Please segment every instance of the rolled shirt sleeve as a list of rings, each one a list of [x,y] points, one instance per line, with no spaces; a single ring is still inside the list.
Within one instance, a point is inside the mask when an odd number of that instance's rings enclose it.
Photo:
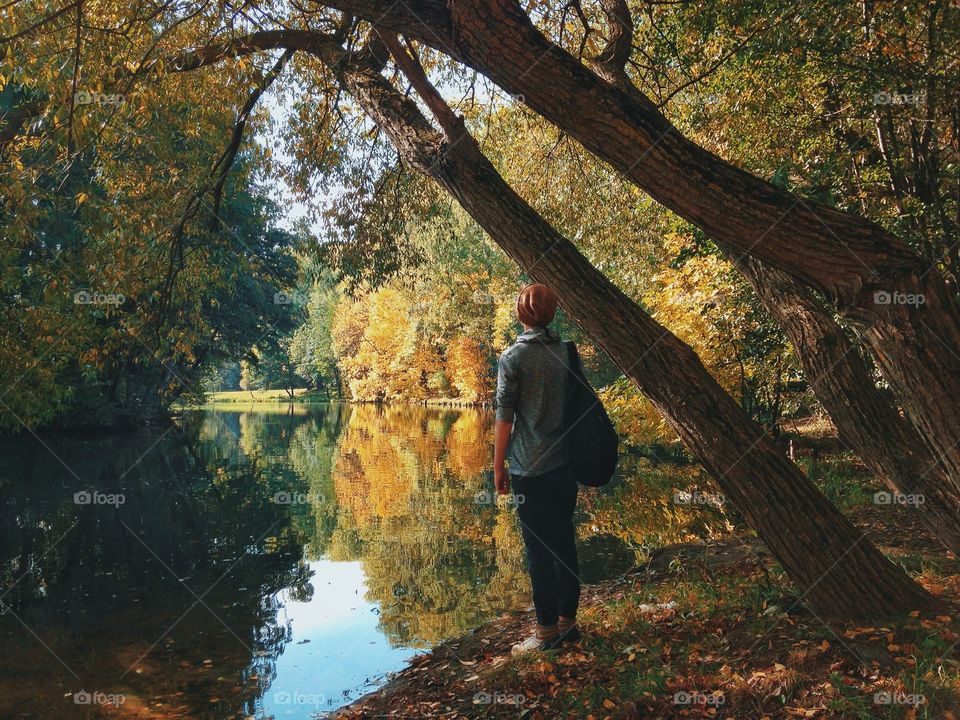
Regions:
[[[495,414],[496,420],[510,422],[514,421],[514,410],[516,405],[518,393],[518,379],[516,370],[507,351],[499,356],[498,365],[497,386],[495,398],[495,404],[496,410]]]

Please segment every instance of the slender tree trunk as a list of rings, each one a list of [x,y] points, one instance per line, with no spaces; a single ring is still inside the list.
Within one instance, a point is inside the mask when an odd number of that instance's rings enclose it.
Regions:
[[[428,94],[424,98],[444,125],[447,137],[435,130],[411,100],[400,95],[373,65],[328,44],[319,44],[313,49],[377,124],[389,134],[404,160],[443,186],[515,261],[534,279],[554,286],[567,313],[605,349],[611,357],[651,400],[770,549],[800,589],[802,599],[819,613],[852,618],[876,617],[931,605],[934,600],[851,525],[777,448],[708,373],[693,350],[652,319],[597,270],[506,183],[483,154],[462,123]]]
[[[918,511],[926,525],[948,550],[960,557],[960,490],[946,475],[919,435],[875,385],[863,357],[828,311],[808,291],[787,275],[756,260],[739,260],[736,265],[753,286],[763,304],[785,330],[795,350],[812,389],[848,444],[878,476],[885,479],[894,491],[907,495],[922,495],[925,500],[914,509],[903,507],[902,512]]]
[[[651,196],[734,251],[757,258],[824,294],[857,324],[908,417],[952,476],[960,478],[960,403],[953,401],[960,389],[960,312],[956,295],[947,290],[939,273],[877,224],[800,198],[728,163],[683,136],[640,91],[606,81],[538,32],[517,0],[410,0],[391,4],[369,0],[323,0],[325,4],[416,39],[475,68],[569,134]],[[922,296],[923,305],[910,306],[899,300]]]

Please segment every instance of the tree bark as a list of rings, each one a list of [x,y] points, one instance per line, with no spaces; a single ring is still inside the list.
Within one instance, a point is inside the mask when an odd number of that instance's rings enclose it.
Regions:
[[[870,346],[881,372],[895,392],[897,400],[914,426],[921,434],[956,486],[960,486],[960,369],[960,358],[950,341],[958,318],[957,299],[949,296],[942,278],[932,270],[928,277],[916,282],[901,282],[892,293],[902,297],[923,289],[917,296],[924,298],[925,305],[917,311],[903,304],[892,308],[890,316],[900,318],[897,322],[871,322],[871,318],[860,314],[858,326],[866,343]],[[939,288],[937,292],[925,292],[932,284]],[[848,312],[848,317],[858,318]]]
[[[917,511],[931,532],[949,550],[960,558],[960,494],[915,430],[897,411],[894,405],[877,387],[862,356],[821,302],[789,276],[753,258],[736,262],[738,268],[752,285],[764,306],[785,330],[797,354],[806,377],[819,401],[835,423],[842,438],[877,475],[886,480],[893,491],[906,495],[923,495],[923,501],[913,509],[904,507],[903,512]]]
[[[793,195],[728,163],[683,136],[640,91],[607,82],[539,32],[516,0],[413,0],[392,4],[368,0],[324,0],[324,4],[417,39],[478,70],[576,139],[657,200],[737,254],[755,257],[824,294],[857,325],[908,417],[952,477],[960,484],[960,404],[952,400],[960,389],[960,311],[957,298],[946,287],[936,267],[930,267],[906,245],[876,224]],[[925,303],[916,307],[877,298],[924,297]]]
[[[335,46],[320,42],[312,51],[324,61],[377,125],[389,134],[404,160],[445,188],[514,260],[534,279],[555,287],[565,310],[596,341],[651,400],[770,549],[800,589],[802,600],[820,614],[850,618],[871,618],[931,606],[933,599],[851,525],[782,453],[707,372],[694,351],[651,318],[595,268],[508,185],[484,155],[460,119],[442,135],[426,120],[412,100],[404,97],[378,72],[379,68]]]

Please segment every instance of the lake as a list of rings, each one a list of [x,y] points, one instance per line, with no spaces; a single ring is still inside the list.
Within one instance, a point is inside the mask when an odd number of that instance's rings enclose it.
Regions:
[[[417,654],[505,612],[527,608],[531,602],[514,508],[492,492],[492,414],[484,410],[333,404],[221,406],[185,413],[173,427],[95,439],[23,435],[3,441],[0,475],[0,718],[241,718],[307,720],[337,708],[376,688]],[[583,581],[597,582],[624,572],[654,546],[720,534],[728,521],[720,510],[682,494],[708,485],[696,466],[662,464],[632,454],[622,458],[616,481],[602,491],[582,490],[578,517]]]

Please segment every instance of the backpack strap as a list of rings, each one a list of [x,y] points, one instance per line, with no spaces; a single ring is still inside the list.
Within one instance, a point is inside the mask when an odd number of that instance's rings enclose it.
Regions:
[[[574,341],[567,341],[568,357],[569,369],[577,376],[582,378],[583,376],[582,367],[577,347]]]

